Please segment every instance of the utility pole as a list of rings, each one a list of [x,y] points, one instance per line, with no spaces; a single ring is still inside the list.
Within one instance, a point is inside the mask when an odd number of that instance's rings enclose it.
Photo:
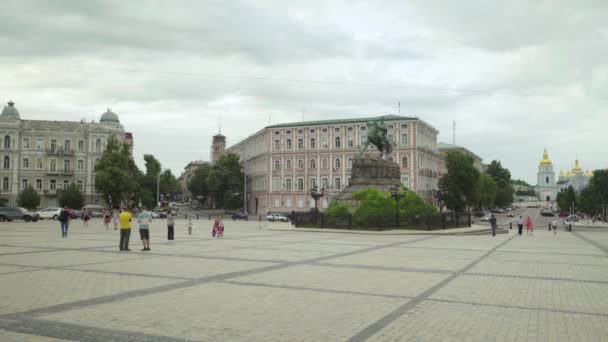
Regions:
[[[157,176],[157,206],[161,207],[160,206],[160,190],[159,192],[160,186],[160,174],[161,176],[160,170]]]

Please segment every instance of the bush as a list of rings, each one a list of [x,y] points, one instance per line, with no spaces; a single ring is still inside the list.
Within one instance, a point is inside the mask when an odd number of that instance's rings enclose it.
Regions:
[[[75,183],[72,182],[61,194],[59,199],[59,203],[61,207],[66,207],[76,209],[80,209],[84,204],[84,199],[82,194]]]
[[[428,204],[419,196],[414,192],[408,191],[401,197],[399,204],[400,216],[404,221],[410,221],[415,218],[430,215],[437,213],[437,209],[433,206]]]
[[[324,212],[324,220],[326,224],[331,226],[335,226],[343,224],[348,224],[349,214],[350,214],[348,205],[345,203],[340,203],[336,201],[332,201]]]
[[[366,227],[370,228],[391,226],[395,224],[396,204],[395,200],[389,195],[391,194],[384,193],[375,188],[366,188],[368,189],[361,190],[354,194],[354,198],[360,201],[360,205],[356,209],[353,216],[353,225],[360,227]]]

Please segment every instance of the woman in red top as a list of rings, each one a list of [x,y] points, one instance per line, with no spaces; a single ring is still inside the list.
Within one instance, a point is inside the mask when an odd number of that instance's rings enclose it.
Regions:
[[[525,222],[527,233],[527,235],[532,235],[533,231],[533,223],[529,215]]]

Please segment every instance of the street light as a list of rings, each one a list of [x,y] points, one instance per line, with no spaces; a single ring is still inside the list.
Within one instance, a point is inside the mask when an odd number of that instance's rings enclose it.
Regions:
[[[160,177],[161,175],[160,170],[157,176],[157,202],[156,200],[157,206],[161,207],[160,206]]]
[[[324,194],[325,190],[323,188],[319,193],[317,185],[316,187],[315,185],[311,190],[310,188],[311,197],[314,199],[315,203],[315,223],[317,222],[318,210],[318,200],[324,196]]]
[[[401,188],[397,185],[392,188],[391,189],[391,195],[396,201],[396,227],[398,228],[400,223],[399,220],[399,201],[401,197],[400,189]]]

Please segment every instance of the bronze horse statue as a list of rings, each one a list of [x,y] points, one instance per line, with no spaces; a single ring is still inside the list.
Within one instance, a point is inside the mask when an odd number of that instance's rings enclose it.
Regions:
[[[380,151],[382,158],[386,158],[386,156],[392,152],[393,147],[392,143],[388,140],[387,135],[387,128],[382,119],[380,122],[375,121],[371,121],[367,122],[368,135],[363,148],[359,155],[361,155],[366,151],[370,144],[373,145]]]

